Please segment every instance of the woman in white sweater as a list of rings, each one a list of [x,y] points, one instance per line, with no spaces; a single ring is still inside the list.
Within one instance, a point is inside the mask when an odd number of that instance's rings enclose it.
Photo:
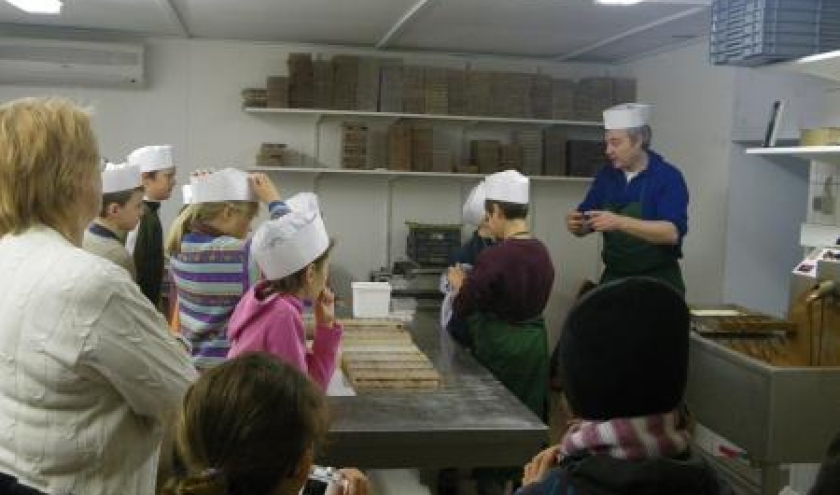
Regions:
[[[51,494],[153,494],[164,421],[179,403],[188,385],[197,377],[186,352],[167,331],[167,325],[123,269],[80,248],[84,230],[97,213],[101,196],[98,149],[88,114],[64,99],[33,98],[12,101],[0,107],[0,375],[0,472],[17,478],[20,483]]]

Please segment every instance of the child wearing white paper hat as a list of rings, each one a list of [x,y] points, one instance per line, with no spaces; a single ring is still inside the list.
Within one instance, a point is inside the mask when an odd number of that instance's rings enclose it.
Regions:
[[[261,225],[254,235],[251,250],[252,254],[267,280],[261,282],[245,294],[230,319],[229,334],[232,344],[228,357],[234,357],[251,351],[265,351],[273,354],[307,374],[325,391],[335,370],[336,357],[343,333],[342,325],[335,320],[333,292],[326,286],[329,272],[329,257],[333,244],[328,235],[320,214],[317,198],[313,193],[300,193],[287,200],[291,213]],[[302,315],[304,300],[313,301],[316,325],[312,350],[307,350],[305,328]]]
[[[126,234],[137,226],[144,212],[141,171],[139,167],[126,164],[107,163],[101,174],[103,195],[101,207],[98,215],[85,232],[82,246],[85,250],[109,260],[122,267],[131,275],[132,279],[136,279],[135,262],[122,242]]]
[[[165,266],[163,239],[163,232],[159,216],[161,202],[169,199],[176,182],[176,167],[173,160],[172,147],[167,144],[157,146],[145,146],[134,150],[127,156],[127,163],[141,168],[146,212],[137,228],[129,233],[126,244],[128,249],[132,254],[137,268],[137,281],[142,291],[156,307],[160,304],[161,289]]]
[[[249,228],[258,211],[258,201],[267,204],[272,219],[290,212],[273,183],[265,174],[248,174],[240,170],[228,168],[220,171],[194,175],[191,179],[191,202],[174,222],[167,237],[166,248],[170,256],[171,272],[176,292],[178,331],[192,342],[194,362],[199,369],[209,368],[224,360],[229,348],[227,332],[229,318],[242,295],[259,280],[259,270],[250,253]]]

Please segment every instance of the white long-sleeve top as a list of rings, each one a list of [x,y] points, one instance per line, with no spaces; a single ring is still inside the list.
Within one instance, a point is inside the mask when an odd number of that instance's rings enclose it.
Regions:
[[[0,471],[16,476],[23,483],[48,493],[153,495],[163,423],[177,407],[190,383],[197,378],[188,355],[168,332],[166,322],[150,304],[124,270],[106,260],[77,248],[51,228],[35,227],[20,235],[7,235],[0,238],[0,422]]]

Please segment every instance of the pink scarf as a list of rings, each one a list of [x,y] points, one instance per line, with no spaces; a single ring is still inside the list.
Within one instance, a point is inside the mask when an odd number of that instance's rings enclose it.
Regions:
[[[601,422],[593,421],[580,421],[572,424],[561,442],[560,457],[586,452],[593,454],[607,455],[614,458],[629,460],[640,460],[658,457],[674,457],[685,451],[688,447],[690,435],[687,429],[687,421],[679,410],[662,414],[627,418],[619,418]]]

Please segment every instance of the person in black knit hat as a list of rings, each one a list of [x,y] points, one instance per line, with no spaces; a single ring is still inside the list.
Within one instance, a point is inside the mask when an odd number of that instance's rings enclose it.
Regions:
[[[576,418],[559,445],[543,450],[526,467],[519,495],[598,495],[631,494],[730,495],[732,491],[703,460],[689,449],[690,434],[682,403],[687,379],[689,335],[689,310],[681,294],[664,283],[650,278],[633,277],[602,285],[579,300],[568,314],[558,346],[557,372],[562,382],[571,411]]]

